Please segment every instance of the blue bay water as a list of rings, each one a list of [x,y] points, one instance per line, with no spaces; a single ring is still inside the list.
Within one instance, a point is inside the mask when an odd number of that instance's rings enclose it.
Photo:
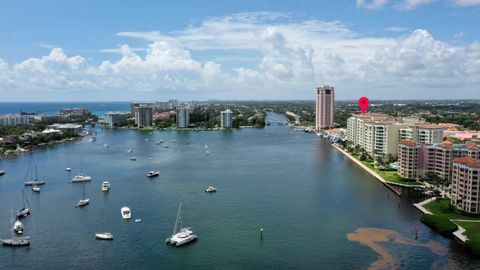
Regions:
[[[97,129],[97,142],[91,143],[86,140],[45,148],[16,158],[0,160],[0,168],[7,169],[7,174],[0,177],[0,236],[7,237],[11,206],[16,210],[21,207],[23,182],[29,164],[38,166],[39,176],[47,182],[39,195],[26,188],[33,214],[24,219],[25,234],[31,236],[31,246],[27,248],[0,247],[0,269],[120,269],[365,269],[378,259],[378,255],[366,246],[347,240],[347,234],[364,227],[394,230],[406,238],[413,239],[416,226],[420,228],[418,243],[437,242],[449,251],[444,255],[436,255],[426,248],[389,242],[380,245],[391,253],[400,269],[421,269],[438,268],[479,269],[480,262],[471,258],[458,244],[433,232],[419,221],[420,213],[406,200],[395,196],[381,184],[333,148],[329,142],[314,135],[295,131],[283,126],[270,126],[263,129],[244,129],[228,132],[181,132],[165,131],[147,132],[128,130]],[[179,248],[170,247],[163,242],[172,232],[180,199],[184,202],[184,225],[191,226],[199,237],[198,242]],[[86,184],[86,195],[91,199],[91,204],[81,209],[73,207],[82,196],[82,185],[67,183],[72,175],[79,171],[81,158],[93,181]],[[133,219],[142,218],[142,223],[126,222],[121,219],[120,208],[125,205],[132,209]],[[95,240],[94,233],[103,230],[111,231],[116,239],[108,243]],[[107,195],[100,192],[101,182],[106,179],[112,183],[112,189]],[[146,172],[157,168],[161,175],[154,179],[147,179]],[[214,185],[219,191],[214,194],[206,194],[204,188]],[[264,240],[260,239],[259,228],[264,228]],[[63,170],[65,166],[72,166],[72,174]],[[281,116],[269,114],[270,121]],[[160,138],[166,141],[161,145],[155,144]],[[204,154],[206,143],[211,155]],[[110,144],[108,150],[103,147],[104,143]],[[133,154],[138,161],[129,160]],[[133,150],[132,154],[126,153],[129,148]]]
[[[98,115],[102,115],[109,111],[130,111],[130,102],[0,102],[0,115],[5,114],[13,114],[23,112],[27,112],[42,113],[48,115],[54,115],[58,113],[59,109],[66,108],[89,108],[94,114]]]

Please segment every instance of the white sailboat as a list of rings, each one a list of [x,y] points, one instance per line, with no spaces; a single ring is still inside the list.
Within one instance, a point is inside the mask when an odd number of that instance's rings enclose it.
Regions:
[[[1,239],[0,241],[4,244],[2,245],[11,246],[26,246],[30,245],[29,239],[28,235],[27,237],[14,237],[13,234],[14,230],[14,226],[13,209],[11,211],[11,219],[12,229],[9,231],[11,231],[10,238],[6,239]],[[23,232],[23,227],[22,229],[22,234]]]
[[[181,215],[182,207],[182,201],[180,201],[180,203],[174,228],[171,237],[166,239],[166,243],[168,243],[175,246],[180,246],[196,240],[198,236],[194,234],[190,227],[182,228],[182,219]]]
[[[28,199],[25,193],[24,187],[23,189],[22,187],[23,203],[23,208],[19,210],[16,214],[17,217],[19,218],[28,216],[30,213],[30,207]]]
[[[103,212],[103,208],[102,210],[102,218],[101,216],[102,222],[102,231],[104,231],[104,232],[95,233],[96,238],[100,240],[113,240],[113,234],[110,232],[105,232],[104,230],[104,223]]]
[[[85,183],[83,186],[83,199],[80,199],[77,204],[76,207],[81,207],[85,206],[89,204],[89,198],[85,198]]]
[[[73,183],[83,182],[87,182],[92,180],[91,176],[88,175],[84,173],[83,158],[81,160],[81,169],[82,171],[78,174],[73,177],[71,181]]]
[[[26,186],[37,186],[45,184],[46,183],[42,180],[38,178],[37,170],[37,166],[35,164],[35,176],[31,175],[31,179],[29,181],[25,181],[24,184]]]

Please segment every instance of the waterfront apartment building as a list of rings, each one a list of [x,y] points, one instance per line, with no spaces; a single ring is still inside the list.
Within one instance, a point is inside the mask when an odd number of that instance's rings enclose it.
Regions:
[[[139,105],[134,107],[135,123],[138,127],[149,127],[153,125],[153,114],[154,108],[150,105],[145,104],[141,104]]]
[[[326,128],[330,128],[334,126],[334,116],[335,102],[334,87],[328,86],[327,84],[316,89],[316,130],[324,129]]]
[[[233,112],[229,109],[228,109],[224,111],[221,111],[221,127],[224,128],[232,128],[233,126]]]
[[[190,114],[189,116],[190,112],[189,109],[185,107],[181,107],[176,109],[176,124],[178,128],[188,128],[190,124],[190,118],[189,120]]]
[[[142,106],[143,107],[152,107],[150,108],[155,109],[155,103],[151,102],[134,102],[130,104],[130,112],[133,114],[135,114],[135,108]]]
[[[28,124],[31,117],[26,115],[14,114],[8,114],[4,115],[1,115],[0,118],[0,126],[11,126],[24,125]]]
[[[461,157],[453,160],[453,167],[451,191],[451,203],[456,206],[456,208],[462,211],[473,214],[480,214],[480,161],[472,157]]]
[[[63,108],[65,109],[60,109],[58,112],[59,115],[63,117],[76,116],[80,116],[89,115],[91,114],[91,110],[86,108]]]
[[[463,144],[454,144],[450,142],[446,142],[433,144],[426,144],[420,143],[410,140],[406,140],[399,143],[398,158],[398,165],[399,167],[398,174],[402,177],[410,179],[419,179],[423,178],[429,173],[434,173],[444,180],[451,179],[453,170],[453,160],[457,158],[467,156],[476,159],[480,159],[480,147],[474,143],[470,142]]]
[[[128,118],[128,113],[124,112],[107,112],[103,118],[103,119],[102,123],[110,127],[116,127],[124,125],[127,122]]]
[[[176,109],[178,106],[178,100],[172,99],[168,101],[169,104],[169,108],[172,109]]]

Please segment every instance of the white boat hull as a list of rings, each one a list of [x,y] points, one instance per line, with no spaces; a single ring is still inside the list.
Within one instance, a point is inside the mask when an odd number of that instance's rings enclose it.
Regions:
[[[103,232],[105,233],[96,233],[95,235],[97,239],[104,240],[113,240],[113,236],[112,234],[108,232]]]

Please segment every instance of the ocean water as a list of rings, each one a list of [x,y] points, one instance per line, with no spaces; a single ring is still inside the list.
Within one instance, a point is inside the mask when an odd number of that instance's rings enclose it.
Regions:
[[[48,115],[53,115],[58,113],[59,109],[66,108],[89,108],[95,114],[99,116],[104,114],[109,111],[130,111],[130,102],[0,102],[0,115],[5,114],[13,114],[23,112],[31,112],[42,113]]]
[[[39,176],[47,182],[39,194],[25,188],[33,213],[24,219],[25,235],[31,236],[31,246],[26,248],[0,247],[0,269],[365,269],[383,264],[373,264],[382,257],[366,245],[347,239],[347,235],[361,228],[373,228],[381,234],[384,230],[392,230],[406,240],[408,244],[389,241],[377,244],[392,257],[396,269],[480,269],[480,261],[471,258],[459,244],[433,232],[419,221],[420,214],[406,198],[399,198],[331,146],[329,142],[312,134],[294,131],[285,126],[270,126],[263,129],[244,129],[226,132],[185,132],[163,131],[150,132],[127,130],[97,129],[97,141],[93,143],[84,140],[46,148],[14,158],[0,160],[0,168],[7,170],[7,174],[0,177],[0,237],[9,237],[9,223],[12,207],[15,211],[21,208],[23,182],[29,166],[37,165]],[[180,199],[184,202],[183,221],[185,226],[190,226],[199,237],[197,242],[178,248],[167,245],[163,242],[171,235]],[[93,182],[85,184],[86,196],[92,201],[85,208],[75,208],[75,204],[82,196],[82,184],[67,183],[73,175],[81,170],[81,159],[85,169],[93,178]],[[106,230],[114,233],[114,240],[109,242],[96,240],[94,233]],[[122,220],[119,208],[126,205],[132,209],[133,215],[131,222]],[[113,185],[108,195],[101,192],[101,183],[106,179]],[[151,180],[145,174],[153,169],[160,170],[160,176]],[[430,241],[445,252],[437,253],[424,246]],[[215,186],[219,192],[210,195],[203,191],[207,186]],[[268,120],[283,119],[280,115],[269,114]],[[415,227],[420,229],[418,239],[414,239]],[[73,167],[71,173],[64,171],[65,166]],[[154,143],[164,138],[165,143],[160,145]],[[260,228],[264,229],[263,239],[260,238]],[[139,224],[132,221],[137,218],[143,219]],[[206,155],[206,144],[211,154]],[[135,156],[137,160],[131,161],[130,156]],[[133,153],[126,153],[131,148]]]

